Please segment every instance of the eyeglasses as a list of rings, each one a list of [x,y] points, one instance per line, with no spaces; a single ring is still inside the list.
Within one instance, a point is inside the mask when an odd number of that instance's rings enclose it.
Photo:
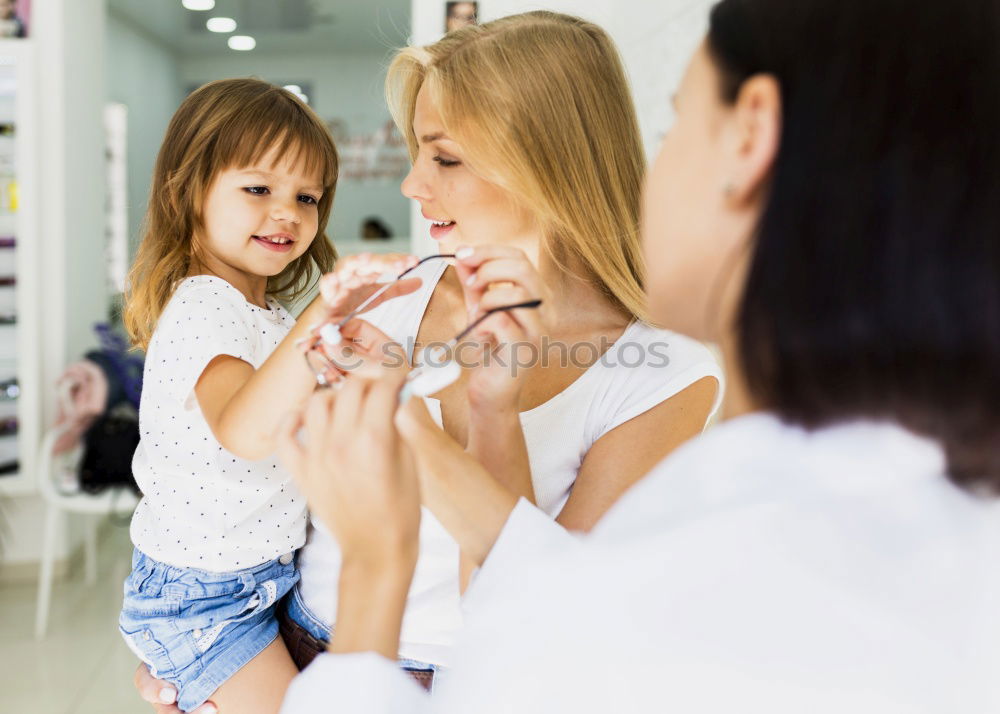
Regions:
[[[463,338],[469,334],[480,324],[492,315],[517,309],[537,309],[542,303],[541,298],[519,303],[497,307],[488,310],[445,344],[436,346],[425,358],[422,354],[421,363],[410,372],[399,398],[404,402],[412,396],[428,396],[435,393],[457,381],[461,373],[461,366],[457,360],[447,357]]]
[[[446,355],[465,337],[492,314],[519,309],[537,309],[543,300],[537,299],[514,304],[492,308],[475,320],[444,345],[436,346],[432,353],[410,372],[401,395],[403,401],[410,396],[428,396],[453,383],[461,373],[460,365],[453,359],[446,359]],[[322,343],[336,345],[342,341],[340,331],[344,325],[361,313],[393,285],[422,264],[430,260],[454,258],[455,254],[437,254],[424,258],[385,284],[336,323],[329,323],[321,328],[318,335],[312,339],[304,353],[306,362],[320,387],[327,387],[343,379],[343,374],[350,370],[329,357],[321,348]]]
[[[397,282],[424,263],[432,260],[454,258],[456,254],[435,254],[422,259],[412,266],[397,275],[394,279],[387,282],[379,289],[351,311],[337,323],[329,323],[320,330],[320,338],[329,344],[337,344],[341,341],[340,329],[352,319],[362,312]]]
[[[318,335],[306,339],[307,344],[304,354],[307,365],[313,373],[319,386],[325,387],[341,380],[344,372],[349,371],[327,356],[321,348],[322,344],[336,345],[342,341],[340,329],[362,312],[396,283],[425,262],[438,259],[454,258],[455,254],[435,254],[422,259],[390,280],[336,323],[328,323],[321,328]],[[331,373],[336,376],[330,377]]]

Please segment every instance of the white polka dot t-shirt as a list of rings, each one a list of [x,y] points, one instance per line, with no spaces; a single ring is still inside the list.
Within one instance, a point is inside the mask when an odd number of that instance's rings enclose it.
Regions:
[[[211,276],[197,276],[180,281],[160,318],[147,351],[139,416],[140,440],[133,461],[133,473],[144,495],[133,516],[130,533],[133,543],[143,553],[166,564],[218,572],[246,569],[300,548],[305,539],[306,503],[275,456],[253,462],[228,453],[215,439],[197,403],[194,388],[204,368],[218,355],[231,355],[259,368],[294,325],[294,318],[271,297],[266,310],[248,303],[241,292],[224,280]]]

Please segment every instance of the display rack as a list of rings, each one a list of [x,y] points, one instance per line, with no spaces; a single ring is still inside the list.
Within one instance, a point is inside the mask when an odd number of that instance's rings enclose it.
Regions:
[[[33,40],[0,40],[0,494],[15,495],[32,491],[36,488],[35,460],[41,422],[39,337],[40,327],[38,280],[38,210],[34,190],[35,170],[38,164],[34,88],[36,84]]]

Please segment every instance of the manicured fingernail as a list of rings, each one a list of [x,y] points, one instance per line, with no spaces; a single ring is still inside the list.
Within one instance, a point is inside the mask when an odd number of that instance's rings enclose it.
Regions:
[[[320,330],[320,335],[324,342],[331,345],[338,344],[343,340],[339,328],[336,324],[328,323]]]
[[[159,701],[164,704],[173,704],[176,699],[176,691],[170,687],[164,687],[159,691],[158,696]]]
[[[477,275],[474,273],[467,278],[464,285],[471,287],[476,283],[477,279]]]
[[[464,259],[472,256],[475,250],[471,247],[462,247],[457,249],[455,255],[457,259]]]
[[[199,709],[199,714],[217,714],[217,708],[212,704],[208,703],[204,705]]]

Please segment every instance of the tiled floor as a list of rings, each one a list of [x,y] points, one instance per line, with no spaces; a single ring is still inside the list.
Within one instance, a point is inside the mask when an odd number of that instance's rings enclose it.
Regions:
[[[127,572],[131,550],[126,527],[112,527],[102,538],[99,550],[98,584],[86,587],[79,571],[54,586],[48,637],[39,643],[33,637],[36,590],[34,584],[0,587],[0,712],[8,714],[147,714],[152,711],[136,694],[130,682],[137,662],[117,632],[117,618],[122,596],[121,584]]]

